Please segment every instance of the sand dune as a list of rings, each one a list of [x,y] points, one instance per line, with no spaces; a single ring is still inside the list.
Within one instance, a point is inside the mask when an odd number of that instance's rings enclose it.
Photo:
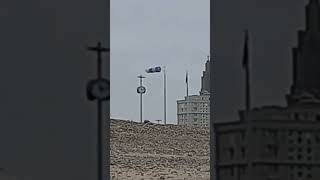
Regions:
[[[118,120],[112,120],[111,125],[111,176],[113,180],[132,179],[143,180],[154,179],[167,179],[176,180],[180,179],[205,180],[209,180],[209,130],[206,128],[193,128],[184,126],[172,125],[144,124]]]

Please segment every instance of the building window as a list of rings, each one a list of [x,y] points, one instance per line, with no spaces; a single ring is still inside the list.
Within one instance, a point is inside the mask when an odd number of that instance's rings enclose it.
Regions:
[[[277,165],[273,165],[272,168],[273,172],[278,172],[278,166]]]
[[[307,153],[310,154],[311,152],[311,148],[309,148],[311,147],[307,148]]]
[[[289,141],[289,144],[293,144],[294,142],[291,138]]]
[[[289,152],[292,152],[290,153],[294,152],[294,148],[293,147],[289,147]]]
[[[245,158],[246,154],[245,149],[243,146],[241,149],[242,158]]]
[[[301,154],[300,153],[297,157],[298,160],[301,160],[302,158]]]
[[[311,140],[309,139],[308,138],[307,142],[310,146],[311,143]]]
[[[245,140],[245,132],[241,132],[241,139],[244,140]]]
[[[234,157],[234,149],[233,148],[229,148],[229,151],[230,159],[233,159]]]
[[[293,134],[293,130],[290,130],[289,132],[289,136],[292,136]]]
[[[275,145],[273,148],[273,153],[274,157],[278,157],[278,149]]]

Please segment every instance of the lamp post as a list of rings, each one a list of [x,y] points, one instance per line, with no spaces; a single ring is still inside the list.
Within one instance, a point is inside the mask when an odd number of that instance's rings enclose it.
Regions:
[[[137,93],[140,94],[140,123],[142,123],[143,119],[143,102],[142,97],[145,92],[146,92],[146,88],[143,86],[142,82],[143,78],[145,78],[144,76],[140,75],[141,76],[137,76],[140,80],[140,85],[137,89]]]
[[[102,47],[101,43],[99,41],[96,47],[87,47],[87,50],[96,52],[97,54],[97,78],[93,80],[90,80],[87,84],[87,98],[91,101],[97,101],[97,135],[98,136],[97,149],[98,173],[98,180],[103,180],[103,173],[104,175],[103,166],[103,140],[104,142],[103,133],[103,129],[102,108],[103,102],[110,100],[110,82],[109,80],[102,77],[102,61],[101,54],[104,52],[110,52],[110,50],[111,49]],[[106,172],[107,173],[107,177],[110,177],[110,173],[108,169]],[[108,120],[107,128],[111,127],[110,126],[110,123]],[[108,133],[110,132],[108,128]]]
[[[166,126],[166,68],[167,67],[163,66],[164,81],[164,123]]]

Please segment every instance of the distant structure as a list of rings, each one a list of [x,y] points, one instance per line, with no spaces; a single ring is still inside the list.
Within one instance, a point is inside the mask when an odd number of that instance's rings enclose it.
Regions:
[[[185,100],[177,100],[177,121],[178,125],[187,125],[195,127],[208,127],[209,129],[210,111],[210,75],[209,56],[205,66],[205,71],[203,71],[203,75],[201,79],[201,89],[198,95],[185,96]]]
[[[203,71],[203,74],[201,78],[201,87],[200,94],[205,93],[209,93],[210,91],[210,59],[209,59],[210,57],[208,56],[208,59],[205,65],[205,71]]]
[[[290,93],[286,96],[287,104],[285,107],[273,106],[266,106],[259,108],[254,108],[248,112],[244,111],[240,111],[240,121],[228,123],[215,123],[217,149],[216,154],[217,167],[216,172],[217,179],[222,180],[320,180],[320,83],[319,79],[320,75],[320,55],[319,51],[320,43],[320,6],[317,0],[310,0],[306,8],[306,30],[298,32],[298,46],[293,49],[293,85]]]

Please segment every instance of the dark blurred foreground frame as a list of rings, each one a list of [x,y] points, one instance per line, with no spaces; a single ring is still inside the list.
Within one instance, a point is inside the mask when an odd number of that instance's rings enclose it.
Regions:
[[[97,116],[96,104],[87,100],[86,93],[86,84],[88,80],[96,76],[96,54],[87,51],[87,46],[94,46],[100,41],[104,47],[110,48],[110,0],[13,0],[1,0],[0,5],[0,19],[1,23],[0,34],[0,78],[1,82],[0,95],[0,140],[1,144],[0,153],[0,167],[5,168],[8,173],[18,177],[35,180],[69,180],[73,179],[82,180],[97,179],[97,156],[96,152],[97,136],[96,130]],[[109,101],[104,104],[105,136],[105,163],[104,170],[106,178],[109,174]],[[103,56],[104,62],[104,76],[108,78],[110,72],[109,67],[110,57],[108,53]]]
[[[286,104],[282,106],[272,104],[268,106],[261,106],[239,111],[239,117],[231,122],[218,122],[213,113],[215,107],[220,106],[215,102],[211,104],[210,151],[211,179],[220,180],[242,179],[249,180],[282,180],[305,179],[316,180],[320,178],[320,85],[319,81],[320,67],[320,55],[319,51],[320,43],[320,4],[318,0],[305,0],[305,5],[298,8],[305,10],[305,26],[297,26],[290,31],[298,32],[296,37],[297,41],[293,45],[290,41],[287,46],[292,49],[290,58],[291,66],[287,65],[292,71],[290,78],[292,81],[288,92],[283,95]],[[217,20],[221,17],[212,17],[218,8],[215,3],[211,3],[211,49],[218,47],[216,39],[219,35],[215,31],[220,22],[213,22],[213,19]],[[217,85],[216,77],[211,72],[211,95],[215,95]],[[213,57],[213,61],[211,61],[211,69],[216,69],[213,63],[220,60]],[[273,43],[283,43],[283,39],[277,41],[273,41]],[[270,19],[269,26],[277,21]],[[279,33],[271,33],[272,36],[278,36]],[[284,24],[289,26],[289,18]],[[256,50],[260,48],[257,42]],[[259,18],[261,14],[257,14],[256,18]],[[288,9],[290,4],[286,2]],[[251,61],[256,61],[260,59],[254,59]],[[261,77],[254,77],[260,80]],[[227,13],[234,13],[230,11]],[[275,97],[270,96],[271,99]]]

